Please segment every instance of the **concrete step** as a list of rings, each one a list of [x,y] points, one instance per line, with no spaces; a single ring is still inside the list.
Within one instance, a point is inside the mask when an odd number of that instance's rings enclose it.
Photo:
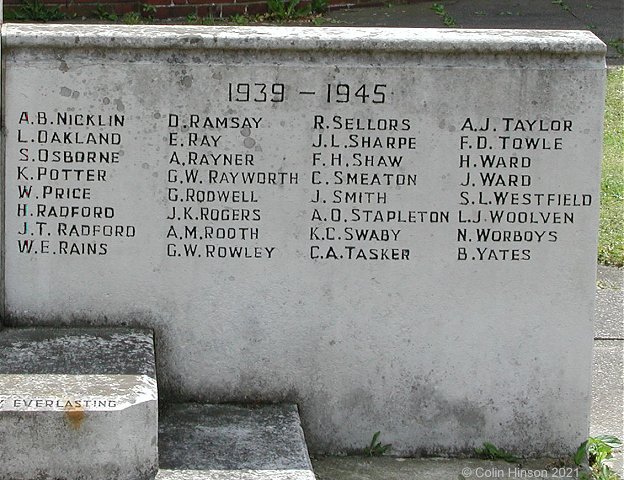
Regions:
[[[0,480],[54,479],[59,480],[140,480],[153,479],[157,469],[157,435],[158,409],[153,340],[151,331],[101,328],[95,329],[76,329],[26,328],[0,330]]]
[[[174,404],[166,407],[161,411],[159,438],[160,471],[156,480],[315,480],[301,425],[298,410],[295,405],[272,405],[253,407],[224,405],[188,404]]]

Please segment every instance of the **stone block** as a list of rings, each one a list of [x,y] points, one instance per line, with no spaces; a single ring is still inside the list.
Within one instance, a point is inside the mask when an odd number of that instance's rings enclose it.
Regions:
[[[272,405],[249,407],[228,405],[174,404],[166,407],[162,413],[159,433],[160,471],[156,480],[315,480],[296,405]]]
[[[568,31],[150,26],[4,25],[6,172],[6,314],[17,325],[93,324],[120,325],[129,321],[157,332],[159,384],[163,398],[211,403],[286,402],[299,404],[306,435],[313,452],[359,452],[379,430],[396,454],[467,454],[487,440],[518,453],[568,454],[587,436],[590,399],[592,333],[606,46],[589,32]]]
[[[157,470],[157,434],[158,412],[152,336],[150,332],[124,329],[8,329],[0,332],[0,480],[146,480],[154,478]]]

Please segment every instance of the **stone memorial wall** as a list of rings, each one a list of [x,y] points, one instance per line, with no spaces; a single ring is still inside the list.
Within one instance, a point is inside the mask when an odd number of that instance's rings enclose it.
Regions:
[[[593,302],[604,77],[604,45],[588,32],[561,32],[346,29],[28,26],[3,26],[5,165],[5,296],[7,325],[126,325],[155,328],[159,384],[163,398],[217,402],[296,401],[300,406],[307,437],[314,451],[333,452],[361,449],[378,430],[396,453],[461,453],[488,441],[521,453],[571,451],[588,433]]]

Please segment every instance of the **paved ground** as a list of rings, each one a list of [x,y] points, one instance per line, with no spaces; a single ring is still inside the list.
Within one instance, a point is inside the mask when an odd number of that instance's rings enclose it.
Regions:
[[[593,402],[591,417],[591,431],[592,435],[612,433],[624,440],[624,275],[624,269],[617,269],[598,266],[594,359],[592,388]],[[618,469],[624,476],[624,464],[623,455],[618,456]]]
[[[624,270],[598,266],[593,384],[593,401],[591,417],[591,435],[612,434],[624,439]],[[328,457],[312,459],[318,480],[460,480],[474,478],[544,478],[544,473],[549,473],[548,478],[577,478],[568,471],[554,469],[558,465],[551,460],[523,462],[518,471],[516,464],[473,460],[368,458],[347,457]],[[624,475],[623,457],[619,454],[614,464],[615,468]]]
[[[591,30],[608,45],[608,63],[612,65],[624,65],[624,1],[619,0],[441,0],[436,3],[442,6],[446,17],[435,13],[432,7],[433,1],[420,1],[407,5],[400,5],[388,0],[387,7],[338,10],[330,13],[329,18],[343,25],[359,26],[412,27],[494,28],[531,29],[572,29]]]
[[[390,458],[372,459],[364,457],[333,457],[313,461],[317,480],[463,480],[492,479],[542,478],[577,479],[577,472],[575,467],[562,467],[556,461],[548,460],[539,460],[527,461],[520,464],[507,463],[502,461],[484,461],[468,459],[398,459]]]

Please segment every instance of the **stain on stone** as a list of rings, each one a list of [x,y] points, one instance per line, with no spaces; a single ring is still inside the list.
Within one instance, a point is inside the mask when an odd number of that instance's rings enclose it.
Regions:
[[[249,137],[251,133],[251,132],[250,128],[242,128],[240,132],[242,136],[247,137]]]
[[[190,88],[192,85],[193,81],[193,77],[188,75],[185,75],[181,80],[180,82],[183,87]]]
[[[109,105],[110,103],[110,99],[108,97],[104,97],[103,100],[103,104],[105,105]]]
[[[72,90],[66,87],[61,87],[60,94],[61,96],[66,97],[70,97],[72,94]]]
[[[447,425],[457,432],[458,436],[462,438],[478,438],[484,434],[486,423],[486,407],[474,403],[468,400],[456,399],[450,399],[439,393],[429,378],[416,378],[412,383],[411,407],[413,419],[418,419],[422,425]],[[437,453],[433,451],[426,453]]]
[[[67,72],[69,69],[67,62],[65,60],[61,60],[60,62],[59,69],[62,72]]]
[[[86,414],[83,407],[73,405],[73,401],[68,403],[72,403],[72,406],[66,407],[65,412],[65,417],[71,429],[79,430],[86,416]]]
[[[115,99],[114,102],[118,111],[122,112],[125,111],[125,107],[121,99]]]
[[[80,94],[81,93],[77,91],[73,91],[71,95],[71,98],[75,99],[79,98]]]
[[[246,148],[252,148],[255,146],[256,142],[253,138],[249,137],[248,137],[244,139],[243,144]]]

